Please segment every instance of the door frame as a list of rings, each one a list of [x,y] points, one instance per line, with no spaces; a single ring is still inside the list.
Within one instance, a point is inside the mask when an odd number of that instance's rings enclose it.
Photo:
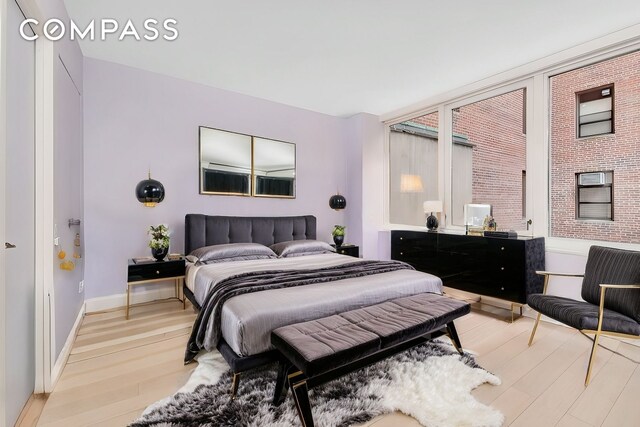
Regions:
[[[0,0],[0,131],[0,163],[3,172],[0,175],[0,243],[6,242],[5,218],[6,180],[4,171],[6,162],[6,46],[6,37],[4,37],[5,29],[7,24],[8,0]],[[5,351],[6,347],[5,342],[5,277],[4,273],[0,275],[0,427],[4,427],[6,422],[6,398]],[[0,248],[0,271],[5,272],[5,250]]]
[[[54,173],[54,75],[55,55],[53,42],[43,37],[36,39],[36,80],[35,84],[36,94],[35,159],[36,163],[35,190],[36,196],[35,229],[36,240],[35,245],[35,301],[36,307],[35,356],[35,377],[34,394],[50,393],[54,385],[52,381],[52,368],[55,361],[55,325],[53,273],[54,263],[54,217],[53,213]]]

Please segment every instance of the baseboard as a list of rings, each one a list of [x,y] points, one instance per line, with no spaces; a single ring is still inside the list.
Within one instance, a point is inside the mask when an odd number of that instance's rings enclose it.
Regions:
[[[67,361],[76,338],[85,313],[86,304],[83,304],[80,310],[72,328],[58,357],[51,371],[51,390],[53,390],[58,380]]]
[[[135,304],[170,298],[175,296],[175,289],[172,283],[164,286],[153,285],[153,288],[144,290],[132,289],[131,294],[131,304]],[[92,313],[121,308],[126,306],[126,293],[88,299],[85,301],[86,313]]]

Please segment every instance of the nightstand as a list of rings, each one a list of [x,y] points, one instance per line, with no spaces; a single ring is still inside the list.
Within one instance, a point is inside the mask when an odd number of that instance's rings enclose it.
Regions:
[[[359,257],[359,247],[358,245],[348,244],[344,244],[337,248],[336,249],[336,253],[341,254],[342,254],[354,257]],[[334,243],[330,246],[336,247]]]
[[[182,290],[182,281],[185,276],[185,259],[181,258],[177,260],[135,262],[132,258],[128,262],[127,297],[126,312],[126,319],[129,319],[130,299],[130,294],[131,288],[137,285],[164,282],[173,280],[175,288],[176,298],[183,302],[183,309],[185,305],[185,299]]]

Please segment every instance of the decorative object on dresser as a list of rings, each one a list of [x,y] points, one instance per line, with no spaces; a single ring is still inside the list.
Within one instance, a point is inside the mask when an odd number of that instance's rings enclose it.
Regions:
[[[481,295],[505,300],[511,302],[512,314],[515,307],[521,308],[527,303],[527,295],[543,292],[543,278],[536,274],[536,270],[543,270],[545,265],[545,238],[527,238],[509,239],[453,234],[440,232],[436,233],[393,230],[391,234],[391,258],[409,263],[420,271],[431,273],[441,278],[445,286]]]
[[[161,224],[157,226],[150,226],[148,233],[151,237],[149,242],[149,246],[152,251],[152,255],[157,261],[161,261],[167,256],[169,248],[170,239],[167,225]]]
[[[358,245],[350,244],[342,244],[342,245],[338,247],[335,245],[330,245],[336,248],[336,253],[337,253],[358,258],[360,257],[359,251],[359,247]]]
[[[584,274],[558,273],[539,271],[538,274],[544,276],[544,288],[541,293],[529,295],[528,306],[539,312],[528,342],[531,345],[542,314],[580,331],[584,334],[593,334],[594,338],[585,380],[585,387],[589,384],[591,373],[600,336],[607,335],[619,338],[640,339],[640,252],[591,245]],[[550,276],[583,277],[581,295],[584,301],[545,294]]]
[[[425,201],[423,204],[423,209],[426,215],[428,213],[429,215],[426,220],[426,227],[431,231],[436,231],[438,227],[438,220],[436,216],[434,216],[434,212],[439,213],[443,211],[443,206],[442,201],[438,200],[433,201]]]
[[[314,419],[319,426],[343,426],[365,423],[378,416],[396,411],[410,414],[423,425],[436,425],[445,427],[482,425],[488,427],[503,426],[504,416],[497,410],[476,400],[470,391],[484,383],[499,385],[500,379],[479,366],[470,354],[460,356],[452,346],[437,339],[383,360],[318,387],[310,397],[314,410]],[[210,425],[214,426],[269,425],[292,426],[300,425],[298,414],[292,398],[278,407],[270,405],[277,373],[274,364],[247,372],[235,399],[229,399],[228,385],[233,375],[219,352],[211,352],[198,356],[198,364],[187,383],[173,395],[150,405],[131,426],[138,427],[165,425]]]
[[[131,300],[130,296],[131,288],[138,285],[165,282],[170,280],[174,280],[175,292],[175,298],[183,302],[183,309],[185,305],[184,293],[181,292],[182,282],[185,276],[185,259],[181,258],[177,260],[159,261],[150,260],[145,262],[142,258],[129,259],[128,266],[127,295],[126,302],[126,319],[129,319],[130,303]]]
[[[329,203],[330,208],[336,210],[341,210],[346,208],[346,204],[347,204],[346,198],[342,195],[338,193],[337,193],[330,198]]]
[[[332,234],[335,245],[338,248],[342,245],[344,241],[345,231],[346,226],[339,225],[335,225]]]
[[[484,221],[487,216],[492,216],[492,206],[488,204],[464,204],[464,223],[467,236],[468,235],[482,235],[484,230]]]
[[[163,185],[158,180],[151,179],[150,170],[148,173],[148,179],[139,182],[136,187],[136,196],[139,202],[143,203],[147,207],[155,207],[156,204],[162,202],[165,196],[165,190]]]

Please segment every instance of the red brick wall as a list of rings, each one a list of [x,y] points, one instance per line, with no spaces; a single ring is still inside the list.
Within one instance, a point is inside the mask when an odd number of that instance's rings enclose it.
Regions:
[[[526,226],[522,214],[522,171],[526,169],[526,137],[523,133],[523,102],[524,90],[519,90],[461,107],[458,111],[454,111],[453,124],[454,133],[466,136],[473,145],[473,167],[472,190],[473,203],[487,203],[492,205],[498,228],[523,230]],[[413,119],[410,121],[438,128],[438,113],[434,113]]]
[[[473,174],[472,183],[473,203],[487,203],[493,205],[493,213],[499,229],[526,229],[522,211],[522,171],[526,169],[526,137],[523,133],[524,90],[519,90],[461,107],[453,113],[453,132],[467,137],[469,142],[473,144]]]
[[[438,112],[434,112],[429,114],[409,120],[412,122],[422,124],[433,128],[438,129],[439,123]]]
[[[551,77],[551,219],[551,236],[633,243],[640,243],[640,198],[638,194],[640,182],[640,51]],[[575,174],[580,172],[607,171],[614,170],[614,221],[588,221],[576,219],[575,192],[576,181]],[[576,92],[614,83],[614,134],[578,139],[576,121],[577,102]]]

